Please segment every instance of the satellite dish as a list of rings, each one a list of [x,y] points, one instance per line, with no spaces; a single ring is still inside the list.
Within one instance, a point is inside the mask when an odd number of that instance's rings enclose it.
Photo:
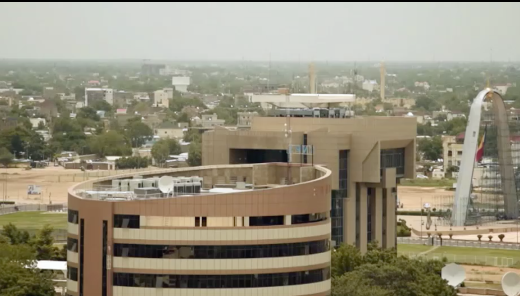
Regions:
[[[441,275],[442,279],[448,281],[448,285],[453,286],[451,287],[456,287],[462,283],[465,279],[466,278],[466,274],[465,269],[461,266],[454,263],[450,263],[443,267],[441,271]]]
[[[520,275],[514,272],[508,272],[503,275],[501,282],[502,288],[504,292],[507,296],[516,296],[520,294]]]
[[[173,191],[174,178],[170,176],[163,176],[159,178],[158,185],[159,190],[163,193],[168,193],[172,191]]]

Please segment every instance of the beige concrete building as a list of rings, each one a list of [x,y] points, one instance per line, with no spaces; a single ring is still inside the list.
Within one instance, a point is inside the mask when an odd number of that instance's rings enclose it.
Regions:
[[[259,116],[260,115],[256,112],[238,112],[237,115],[237,128],[243,129],[247,129],[251,127],[252,122],[252,118],[255,117]]]
[[[159,107],[165,108],[169,108],[169,101],[168,94],[166,91],[162,90],[158,90],[154,92],[154,106]]]
[[[67,295],[125,296],[134,295],[163,296],[190,295],[210,296],[235,295],[266,296],[330,296],[330,234],[331,230],[330,209],[331,171],[325,167],[306,165],[288,165],[284,163],[272,163],[181,168],[140,173],[144,179],[133,179],[133,174],[115,176],[81,183],[69,189],[68,196]],[[146,196],[128,193],[126,182],[152,184],[161,176],[172,176],[178,180],[197,179],[198,190],[183,183],[182,191],[177,185],[174,197],[166,197],[160,194]],[[297,181],[291,186],[280,185],[279,180],[289,170]],[[240,180],[252,185],[239,187]],[[198,176],[189,178],[180,176]]]
[[[218,126],[223,126],[225,122],[226,121],[222,119],[218,119],[217,114],[203,114],[205,115],[201,115],[201,123],[202,127],[207,128],[212,128]]]
[[[162,139],[167,138],[183,139],[185,131],[187,131],[188,127],[187,123],[164,122],[156,126],[154,130],[155,135]]]
[[[396,186],[400,178],[415,178],[416,129],[417,123],[415,118],[399,117],[369,117],[345,119],[337,118],[291,118],[289,126],[292,131],[287,139],[284,131],[287,118],[255,117],[250,130],[240,130],[234,131],[219,127],[203,134],[202,149],[202,160],[204,165],[275,162],[286,162],[288,158],[287,151],[289,145],[313,145],[313,155],[292,155],[291,163],[311,163],[323,165],[332,171],[332,208],[331,212],[332,240],[335,244],[348,243],[357,245],[362,251],[366,250],[367,243],[376,239],[382,247],[388,248],[396,246]],[[283,182],[297,182],[294,176],[286,175]]]
[[[443,154],[443,164],[445,173],[450,166],[460,166],[462,158],[463,150],[464,133],[462,133],[457,136],[442,136]]]

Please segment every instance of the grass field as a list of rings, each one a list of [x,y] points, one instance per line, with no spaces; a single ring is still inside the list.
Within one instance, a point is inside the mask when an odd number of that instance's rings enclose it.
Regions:
[[[408,186],[429,187],[446,187],[451,188],[456,181],[457,180],[451,179],[439,179],[441,180],[433,179],[402,179],[400,184],[398,185],[404,186]]]
[[[424,252],[432,248],[431,246],[427,246],[415,244],[398,244],[397,249],[398,253],[419,253]]]
[[[510,250],[492,249],[480,248],[458,247],[440,247],[435,250],[431,252],[436,254],[443,253],[453,255],[457,255],[478,256],[497,257],[520,258],[520,252],[517,250]]]
[[[17,213],[9,214],[0,216],[0,227],[9,223],[13,223],[15,225],[20,229],[24,229],[28,230],[35,229],[41,229],[44,225],[49,224],[55,229],[67,229],[67,213],[58,213],[36,212],[19,212]]]

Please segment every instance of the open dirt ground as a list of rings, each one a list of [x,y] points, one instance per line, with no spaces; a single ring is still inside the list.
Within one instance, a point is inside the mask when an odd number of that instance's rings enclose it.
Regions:
[[[60,166],[58,167],[50,166],[45,168],[26,170],[23,168],[18,168],[0,169],[0,200],[7,200],[14,201],[18,203],[49,203],[50,200],[53,203],[63,203],[67,202],[67,192],[68,188],[80,182],[91,179],[132,172],[156,170],[155,166],[144,169],[132,170],[87,171],[86,173],[78,169],[65,169]],[[41,195],[27,195],[27,189],[29,185],[36,185],[41,187]],[[6,195],[4,188],[7,188]]]
[[[67,189],[74,184],[82,180],[73,182],[72,178],[67,178],[74,174],[81,174],[81,170],[66,170],[62,167],[46,167],[48,168],[27,170],[20,168],[0,169],[0,197],[3,200],[10,200],[19,203],[48,203],[50,199],[54,203],[62,203],[67,201]],[[37,185],[41,187],[41,195],[28,195],[27,192],[28,185]],[[7,196],[3,196],[5,186],[7,189]],[[62,175],[64,180],[60,179]]]
[[[427,203],[434,205],[437,201],[435,197],[444,196],[453,196],[455,192],[453,191],[448,191],[443,188],[433,187],[427,187],[405,186],[398,186],[398,194],[399,202],[403,204],[403,209],[412,211],[421,210],[422,204]]]

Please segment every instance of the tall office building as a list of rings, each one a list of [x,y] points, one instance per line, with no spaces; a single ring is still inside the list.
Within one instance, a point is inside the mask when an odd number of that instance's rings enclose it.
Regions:
[[[253,117],[250,130],[229,130],[223,127],[217,127],[212,131],[204,132],[202,142],[202,157],[203,165],[211,165],[274,162],[287,162],[289,157],[287,151],[290,145],[313,145],[313,155],[291,155],[291,164],[322,164],[332,171],[331,214],[332,240],[335,245],[343,243],[354,244],[364,251],[370,241],[377,240],[382,248],[396,247],[396,218],[397,186],[400,178],[415,178],[415,155],[416,119],[404,117],[313,118],[291,117],[289,121],[286,117]],[[294,176],[287,175],[282,177],[293,183],[299,180]],[[326,112],[327,117],[334,114]]]
[[[140,295],[157,296],[196,295],[205,296],[238,295],[273,296],[330,296],[330,234],[331,230],[330,207],[331,170],[320,166],[305,166],[271,163],[181,168],[143,172],[138,178],[131,174],[115,176],[81,183],[69,189],[67,258],[68,270],[67,294],[74,296],[119,296]],[[279,179],[289,171],[298,182],[286,187]],[[172,176],[171,188],[157,178],[162,176]],[[166,187],[168,194],[161,193],[156,189]]]

